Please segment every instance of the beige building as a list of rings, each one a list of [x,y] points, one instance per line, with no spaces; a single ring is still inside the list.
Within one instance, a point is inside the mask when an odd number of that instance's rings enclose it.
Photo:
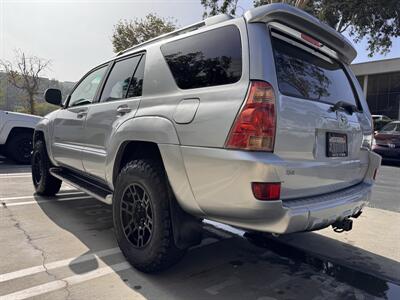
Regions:
[[[394,119],[400,119],[400,58],[395,58],[393,59],[388,59],[362,63],[354,64],[351,66],[359,81],[362,87],[372,114],[379,114],[386,115]]]

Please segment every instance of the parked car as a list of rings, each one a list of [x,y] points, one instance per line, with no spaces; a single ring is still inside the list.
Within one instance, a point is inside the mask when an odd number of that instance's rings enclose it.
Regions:
[[[125,256],[139,271],[152,272],[167,268],[179,260],[187,248],[201,242],[201,219],[207,218],[249,230],[280,234],[316,230],[333,225],[336,231],[351,230],[352,217],[358,217],[368,200],[376,171],[380,164],[380,156],[371,151],[373,129],[369,110],[358,83],[349,66],[357,54],[350,42],[334,30],[303,11],[284,4],[273,4],[252,9],[239,18],[223,15],[215,16],[126,50],[88,72],[77,84],[60,109],[46,116],[35,129],[32,165],[33,183],[38,194],[53,195],[58,192],[62,181],[66,181],[102,201],[112,205],[116,238]],[[50,88],[45,94],[46,102],[61,105],[61,92]]]
[[[372,115],[372,117],[374,124],[374,131],[378,131],[382,128],[387,124],[393,121],[392,119],[384,115]]]
[[[375,134],[373,146],[373,151],[381,155],[384,160],[391,161],[395,161],[400,162],[400,121],[393,121],[385,126]]]
[[[6,111],[0,110],[0,154],[1,154],[12,159],[17,163],[26,164],[30,163],[32,148],[32,140],[35,126],[41,119],[41,117],[27,114]]]

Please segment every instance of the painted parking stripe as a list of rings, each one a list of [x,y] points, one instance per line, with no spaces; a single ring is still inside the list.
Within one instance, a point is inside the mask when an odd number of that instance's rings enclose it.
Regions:
[[[25,199],[32,199],[35,197],[32,195],[28,195],[30,196],[24,196],[8,197],[0,198],[0,201],[20,200]],[[56,195],[58,197],[70,195],[74,195],[83,194],[85,193],[81,192],[78,191],[76,192],[60,193]],[[44,197],[43,199],[45,199]]]
[[[32,177],[31,172],[26,172],[28,173],[6,173],[0,174],[0,178],[17,177]]]
[[[34,201],[16,202],[14,203],[2,202],[5,206],[9,207],[16,206],[28,205],[33,204],[43,203],[52,202],[56,202],[71,201],[85,199],[94,199],[93,197],[89,196],[84,196],[82,197],[65,198],[59,199],[41,200]]]
[[[75,275],[59,280],[51,281],[51,282],[39,285],[2,296],[0,296],[0,300],[14,300],[25,299],[43,294],[61,289],[66,287],[67,285],[70,286],[90,280],[104,276],[113,273],[126,270],[131,268],[131,265],[127,262],[123,262],[109,266],[100,268],[83,274]]]
[[[40,265],[32,267],[11,272],[0,275],[0,283],[3,282],[23,277],[28,276],[49,270],[66,266],[72,264],[76,264],[88,261],[94,259],[98,260],[100,258],[117,254],[121,252],[119,248],[111,248],[91,253],[80,256],[52,262],[44,265]]]

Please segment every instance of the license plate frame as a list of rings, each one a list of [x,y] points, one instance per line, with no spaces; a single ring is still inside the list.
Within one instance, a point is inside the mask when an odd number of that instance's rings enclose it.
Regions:
[[[348,156],[348,141],[347,134],[343,133],[333,132],[327,132],[326,135],[326,156],[335,158],[346,157]]]

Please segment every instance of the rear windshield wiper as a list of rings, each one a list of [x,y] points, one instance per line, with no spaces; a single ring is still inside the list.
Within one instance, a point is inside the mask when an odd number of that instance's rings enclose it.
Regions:
[[[357,107],[357,106],[347,102],[343,101],[338,101],[336,104],[330,107],[330,110],[334,112],[335,111],[339,110],[343,110],[347,112],[347,113],[351,115],[355,112],[360,112],[360,111]]]

